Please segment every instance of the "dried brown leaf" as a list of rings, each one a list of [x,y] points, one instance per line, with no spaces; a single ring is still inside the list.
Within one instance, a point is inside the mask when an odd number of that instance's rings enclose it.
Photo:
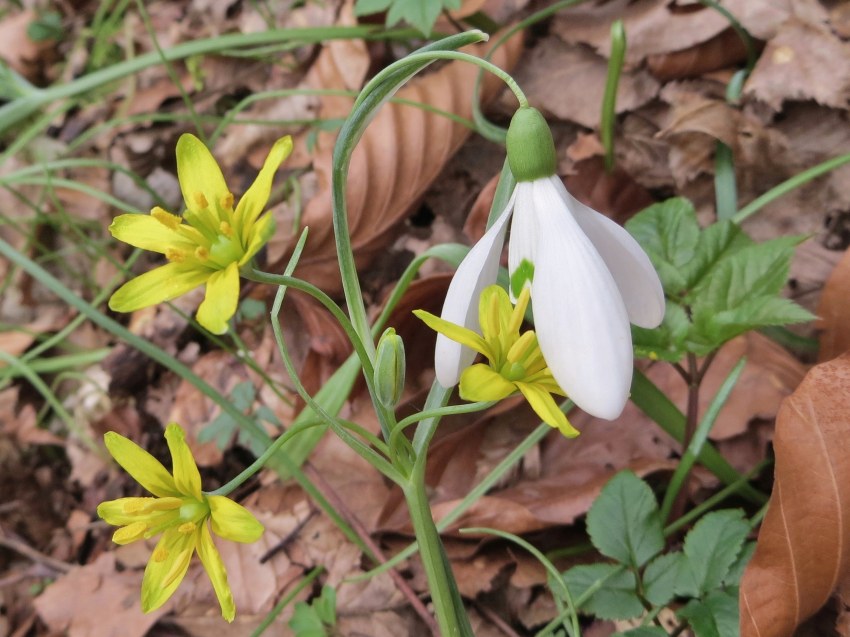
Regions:
[[[555,36],[544,39],[532,49],[516,73],[517,81],[522,85],[532,104],[548,115],[578,123],[588,128],[594,128],[599,125],[607,72],[607,59],[579,45],[567,44]],[[617,113],[634,110],[652,99],[658,92],[658,82],[645,70],[626,70],[621,74],[616,105]]]
[[[685,6],[681,3],[668,0],[612,0],[603,4],[595,3],[581,5],[561,12],[553,22],[553,32],[568,42],[588,43],[607,57],[610,52],[610,27],[614,20],[623,19],[628,39],[626,58],[628,65],[638,64],[648,56],[684,50],[713,38],[729,26],[728,20],[716,10],[695,3]],[[724,0],[723,7],[732,13],[752,34],[761,39],[771,38],[778,27],[790,14],[791,0]]]
[[[665,81],[682,78],[699,76],[709,72],[730,67],[746,60],[747,56],[747,49],[740,36],[733,29],[728,28],[712,38],[706,41],[686,49],[658,55],[652,55],[647,58],[647,65],[653,75],[660,80]]]
[[[75,637],[143,637],[153,625],[167,610],[167,606],[147,614],[142,612],[139,589],[142,575],[131,571],[116,571],[114,552],[102,553],[92,564],[75,568],[55,581],[34,601],[34,605],[41,618],[54,633]]]
[[[742,578],[740,600],[742,637],[779,637],[790,635],[795,627],[821,607],[839,583],[850,574],[850,514],[850,438],[847,434],[850,409],[850,354],[819,365],[810,371],[794,394],[783,402],[777,419],[774,446],[776,456],[775,483],[767,514],[760,530],[756,551]]]
[[[469,135],[468,129],[442,116],[410,106],[386,103],[366,130],[354,152],[348,177],[347,198],[351,239],[358,267],[364,268],[391,240],[395,226],[438,174],[445,163]],[[311,227],[306,250],[299,263],[298,274],[328,291],[340,290],[339,272],[332,228],[330,181],[332,144],[325,140],[318,151],[314,166],[319,175],[320,191],[305,207],[303,225]],[[397,97],[423,103],[467,118],[471,117],[471,89],[478,69],[468,64],[452,62],[429,74],[415,78],[397,93]],[[322,80],[322,87],[334,86],[348,77],[345,70],[349,62],[344,54],[320,55],[317,74]],[[503,68],[511,68],[522,48],[522,37],[516,36],[494,54],[493,62]],[[322,115],[347,116],[351,102],[348,97],[323,103]],[[500,83],[486,77],[483,94],[484,102],[492,98]]]
[[[834,358],[850,350],[850,249],[848,249],[840,261],[835,267],[826,282],[821,298],[817,313],[820,319],[817,327],[821,330],[820,339],[819,360],[823,362]]]
[[[805,21],[793,16],[780,29],[775,38],[770,41],[745,85],[745,94],[756,98],[766,103],[775,110],[779,110],[785,101],[812,99],[822,105],[845,109],[850,105],[850,44],[843,41],[826,26],[820,23]]]

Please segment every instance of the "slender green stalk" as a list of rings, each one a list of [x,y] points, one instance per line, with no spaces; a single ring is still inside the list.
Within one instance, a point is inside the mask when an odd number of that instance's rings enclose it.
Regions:
[[[739,210],[731,219],[736,223],[740,223],[748,218],[773,201],[795,189],[822,175],[850,162],[850,152],[823,162],[800,173],[777,185]]]
[[[454,580],[449,563],[432,516],[428,498],[425,488],[424,467],[417,473],[402,487],[408,505],[410,517],[419,546],[422,563],[426,574],[438,624],[443,637],[473,637],[473,633]]]
[[[84,95],[104,85],[161,63],[163,59],[173,61],[193,56],[285,41],[293,41],[305,44],[316,43],[331,39],[396,39],[415,36],[416,31],[408,30],[384,31],[374,26],[360,26],[350,27],[334,27],[279,29],[247,34],[236,33],[182,43],[162,51],[162,56],[154,51],[88,74],[68,83],[53,86],[46,89],[33,89],[30,93],[7,104],[0,109],[0,133],[5,132],[45,105],[58,100]]]
[[[324,567],[318,566],[313,569],[288,593],[276,604],[252,633],[250,637],[260,637],[287,605],[288,605],[295,599],[298,594],[308,586],[324,571]]]
[[[564,624],[564,628],[571,637],[580,637],[580,630],[577,611],[578,607],[574,602],[562,575],[547,557],[535,547],[517,535],[496,529],[481,527],[461,528],[461,534],[477,533],[497,536],[507,540],[521,547],[530,553],[547,571],[552,587],[557,589],[560,593],[560,598],[556,597],[556,601],[562,599],[566,601],[570,624]]]
[[[615,161],[614,150],[614,128],[616,120],[616,104],[618,88],[624,62],[626,49],[626,36],[622,20],[616,20],[611,27],[611,50],[608,65],[605,89],[602,104],[600,131],[601,140],[605,153],[604,160],[606,171],[610,173],[613,169]]]
[[[696,461],[719,414],[729,397],[743,370],[746,361],[743,357],[737,363],[722,384],[697,428],[671,479],[660,510],[660,519],[666,523],[680,489],[684,485],[692,467]]]

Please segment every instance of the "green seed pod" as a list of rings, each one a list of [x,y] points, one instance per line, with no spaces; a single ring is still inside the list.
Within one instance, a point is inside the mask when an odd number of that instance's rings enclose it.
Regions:
[[[396,333],[393,328],[387,328],[378,342],[374,376],[374,384],[378,399],[386,407],[392,409],[397,405],[401,397],[405,382],[405,353],[403,341]]]
[[[512,173],[518,182],[531,181],[556,174],[557,158],[551,131],[545,119],[537,109],[530,107],[521,107],[514,114],[509,125],[506,142],[508,162]]]

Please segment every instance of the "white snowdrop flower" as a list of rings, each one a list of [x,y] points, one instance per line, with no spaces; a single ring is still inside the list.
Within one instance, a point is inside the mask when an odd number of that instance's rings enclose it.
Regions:
[[[650,329],[661,324],[666,306],[660,280],[645,252],[624,228],[571,197],[556,174],[556,155],[550,129],[537,109],[520,107],[512,119],[507,138],[508,161],[518,184],[505,210],[463,260],[450,285],[440,318],[480,333],[478,307],[481,291],[496,280],[505,235],[512,216],[509,261],[512,299],[526,286],[530,286],[534,324],[542,353],[556,382],[579,407],[591,415],[611,420],[619,417],[628,398],[633,369],[633,353],[629,323]],[[464,368],[471,364],[476,352],[440,334],[436,342],[435,365],[437,379],[445,388],[456,385]]]

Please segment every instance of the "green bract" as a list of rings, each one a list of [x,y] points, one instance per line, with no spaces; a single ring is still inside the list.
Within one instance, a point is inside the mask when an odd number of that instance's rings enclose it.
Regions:
[[[518,182],[531,181],[556,174],[557,158],[551,131],[546,121],[537,109],[529,107],[521,107],[515,113],[510,123],[507,135],[507,157],[512,172]]]

